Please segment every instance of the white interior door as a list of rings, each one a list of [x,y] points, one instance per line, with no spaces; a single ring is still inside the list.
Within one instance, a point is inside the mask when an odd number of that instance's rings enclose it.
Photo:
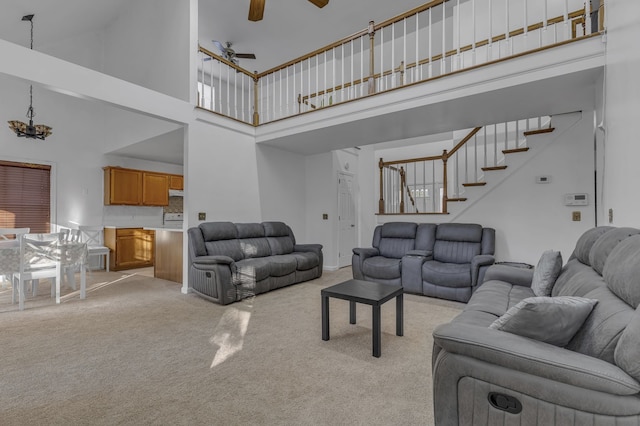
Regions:
[[[338,197],[339,231],[339,262],[338,260],[339,267],[342,267],[351,265],[352,250],[356,245],[356,226],[355,203],[353,193],[353,175],[338,172]]]

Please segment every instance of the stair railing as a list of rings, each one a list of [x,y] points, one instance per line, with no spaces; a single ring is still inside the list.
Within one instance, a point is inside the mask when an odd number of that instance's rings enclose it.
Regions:
[[[535,133],[543,133],[552,130],[550,116],[519,120],[474,128],[464,134],[451,150],[446,150],[440,155],[391,161],[385,162],[381,157],[378,162],[380,177],[378,214],[448,214],[448,203],[466,201],[465,192],[468,187],[486,185],[485,174],[488,172],[506,169],[505,159],[507,155],[520,152],[526,152],[529,148],[526,144],[526,136]]]

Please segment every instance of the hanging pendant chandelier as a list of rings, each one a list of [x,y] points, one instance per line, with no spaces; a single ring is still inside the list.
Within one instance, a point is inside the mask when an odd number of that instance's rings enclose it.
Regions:
[[[33,118],[35,115],[33,105],[33,86],[30,84],[30,103],[26,115],[29,120],[28,124],[20,121],[14,120],[8,122],[11,129],[15,132],[18,137],[21,137],[44,140],[48,136],[52,134],[52,128],[48,126],[40,124],[34,125]],[[33,20],[34,14],[22,16],[22,21],[30,21],[31,25],[31,43],[30,47],[33,51]]]

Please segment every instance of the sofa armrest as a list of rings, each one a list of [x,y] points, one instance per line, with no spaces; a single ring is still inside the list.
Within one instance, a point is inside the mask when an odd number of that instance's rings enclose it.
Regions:
[[[200,266],[211,265],[223,264],[230,265],[234,263],[234,261],[231,257],[220,255],[215,255],[211,256],[198,256],[193,259],[193,263]]]
[[[430,260],[433,256],[433,251],[429,250],[410,250],[404,255],[407,256],[420,256],[425,257],[425,260]]]
[[[358,255],[363,259],[379,255],[379,250],[375,248],[353,248],[352,250],[354,254]]]
[[[474,256],[471,262],[472,284],[473,289],[483,282],[483,279],[487,268],[495,263],[495,257],[492,255],[478,255]]]
[[[640,391],[640,384],[617,366],[596,358],[513,334],[484,327],[458,323],[450,323],[437,326],[433,333],[434,343],[448,352],[473,358],[514,370],[575,386],[617,395],[637,395]]]
[[[317,253],[321,252],[321,251],[323,247],[321,244],[295,244],[293,248],[294,253],[295,252],[313,252]]]
[[[493,280],[497,280],[506,282],[510,284],[515,285],[530,287],[533,276],[533,269],[527,269],[504,265],[493,265],[487,269],[484,278],[482,282]]]

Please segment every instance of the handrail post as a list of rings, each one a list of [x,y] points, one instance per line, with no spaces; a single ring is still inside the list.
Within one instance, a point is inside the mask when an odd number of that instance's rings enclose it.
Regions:
[[[443,192],[442,209],[442,213],[448,213],[447,209],[448,191],[447,171],[447,167],[448,155],[447,150],[444,150],[442,155],[443,167]]]
[[[379,203],[379,214],[385,214],[385,204],[383,196],[383,189],[384,191],[383,182],[383,171],[384,165],[383,160],[384,159],[380,158],[379,163],[380,177],[379,190],[380,194]]]
[[[404,168],[402,165],[400,168],[400,214],[405,213],[404,193],[405,183],[406,185],[406,180]]]
[[[254,107],[253,120],[253,126],[258,126],[259,124],[258,102],[258,75],[257,71],[254,71],[254,78],[253,76],[254,84],[254,104],[253,109]]]
[[[374,21],[369,21],[368,32],[370,40],[370,55],[369,68],[368,90],[368,94],[375,94],[375,73],[374,66],[375,68],[374,57],[374,50],[375,34]]]

